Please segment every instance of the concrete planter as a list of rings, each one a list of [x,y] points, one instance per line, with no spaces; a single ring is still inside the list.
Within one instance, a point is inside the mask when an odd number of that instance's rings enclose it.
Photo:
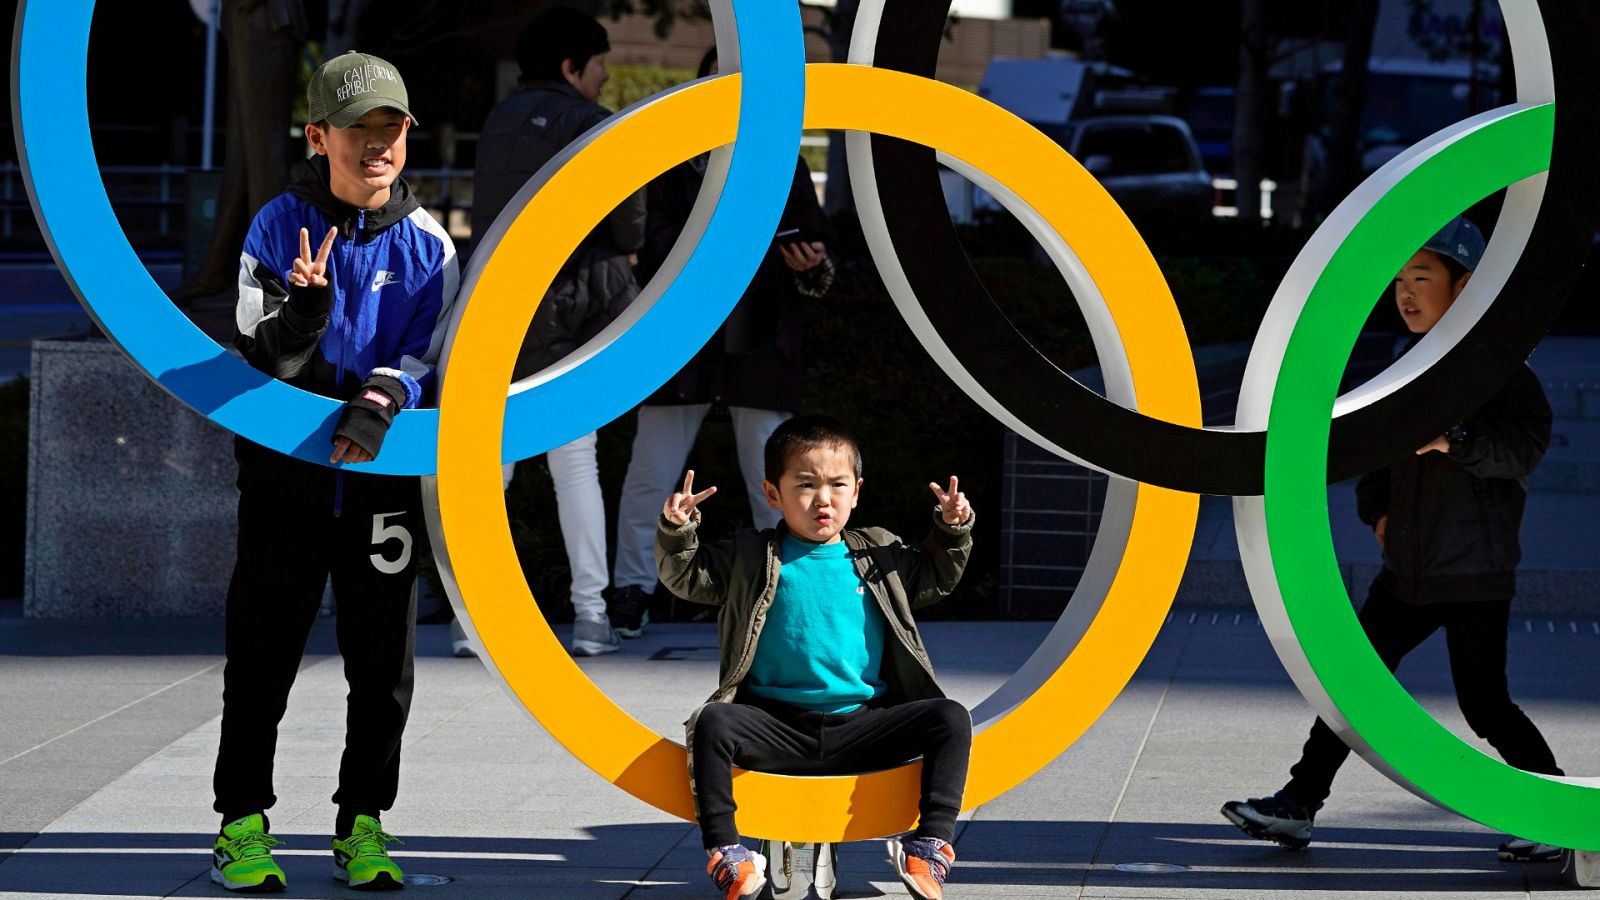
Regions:
[[[33,343],[24,615],[31,618],[123,617],[221,615],[235,555],[237,494],[231,435],[166,394],[110,343],[99,340],[51,341]]]

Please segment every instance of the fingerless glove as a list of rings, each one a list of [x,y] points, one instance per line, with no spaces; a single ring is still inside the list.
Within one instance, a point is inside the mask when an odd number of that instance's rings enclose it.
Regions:
[[[407,395],[404,385],[397,379],[389,375],[373,374],[364,381],[356,396],[347,401],[335,431],[336,436],[347,438],[376,457],[396,414],[404,405]]]

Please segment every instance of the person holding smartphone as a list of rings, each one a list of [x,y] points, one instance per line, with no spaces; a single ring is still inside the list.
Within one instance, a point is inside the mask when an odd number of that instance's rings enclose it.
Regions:
[[[818,203],[809,167],[800,158],[775,238],[746,292],[719,331],[674,378],[648,398],[638,411],[638,428],[620,502],[611,608],[613,627],[624,637],[638,637],[648,620],[648,604],[658,582],[653,550],[660,500],[680,481],[701,425],[714,403],[726,406],[732,418],[741,472],[744,477],[754,528],[774,527],[778,515],[766,505],[762,488],[764,444],[777,427],[800,410],[800,309],[806,299],[823,297],[831,286],[836,269],[828,247],[834,241],[832,225]],[[646,236],[637,271],[642,283],[659,268],[684,228],[701,187],[708,158],[704,154],[660,175],[648,188]],[[701,61],[699,78],[717,73],[716,50],[710,50]]]

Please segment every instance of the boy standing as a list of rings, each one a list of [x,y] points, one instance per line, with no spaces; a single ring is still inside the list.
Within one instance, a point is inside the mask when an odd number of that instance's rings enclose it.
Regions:
[[[888,842],[890,860],[913,896],[938,900],[955,855],[952,844],[966,779],[971,739],[971,716],[961,704],[946,698],[935,681],[911,609],[935,603],[954,590],[970,554],[973,511],[952,476],[948,491],[929,485],[939,502],[932,531],[919,549],[880,529],[844,530],[863,486],[858,443],[837,421],[806,415],[781,423],[766,443],[764,494],[783,520],[775,529],[739,531],[731,541],[700,546],[698,506],[717,489],[693,493],[693,471],[664,506],[655,550],[662,583],[683,599],[720,606],[721,684],[688,724],[691,777],[710,876],[728,900],[756,894],[766,883],[764,858],[739,844],[732,790],[733,767],[796,775],[835,774],[885,768],[923,757],[919,826],[913,836]]]
[[[396,797],[401,737],[408,713],[413,680],[415,537],[422,527],[418,479],[351,472],[301,461],[238,438],[239,552],[226,604],[226,664],[221,741],[214,776],[215,808],[223,822],[214,850],[212,880],[230,890],[282,891],[287,879],[272,858],[267,810],[275,803],[271,775],[278,727],[329,575],[338,604],[337,637],[349,686],[346,741],[336,794],[335,876],[359,888],[399,888],[403,874],[387,854],[379,816]],[[236,346],[253,367],[298,387],[346,401],[334,434],[331,463],[373,460],[397,411],[417,407],[430,393],[445,320],[459,283],[453,243],[400,179],[412,117],[399,71],[378,57],[349,52],[320,66],[308,85],[309,120],[304,132],[316,155],[296,168],[289,190],[262,209],[251,226],[241,256]]]
[[[1359,615],[1365,633],[1390,671],[1437,629],[1444,628],[1458,701],[1469,726],[1511,765],[1537,774],[1563,774],[1541,734],[1509,696],[1506,674],[1508,617],[1520,555],[1519,535],[1527,494],[1526,480],[1550,445],[1552,413],[1537,376],[1525,365],[1473,415],[1411,455],[1362,478],[1357,485],[1358,512],[1382,546],[1384,564]],[[1270,797],[1225,803],[1221,813],[1247,834],[1297,850],[1309,845],[1314,817],[1329,795],[1334,776],[1351,751],[1320,718],[1316,721],[1287,785]],[[1458,217],[1425,244],[1394,279],[1396,304],[1409,331],[1420,337],[1435,326],[1465,288],[1486,247],[1482,235],[1472,223]],[[1543,861],[1556,859],[1559,849],[1514,838],[1499,846],[1501,860]]]

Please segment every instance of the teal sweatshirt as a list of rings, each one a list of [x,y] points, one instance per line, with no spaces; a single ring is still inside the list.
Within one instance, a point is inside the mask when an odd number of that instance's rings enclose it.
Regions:
[[[850,713],[885,690],[880,670],[885,643],[886,621],[871,592],[866,590],[849,557],[849,547],[843,542],[817,545],[786,535],[782,538],[779,575],[774,600],[759,638],[745,687],[752,695],[817,712]]]

